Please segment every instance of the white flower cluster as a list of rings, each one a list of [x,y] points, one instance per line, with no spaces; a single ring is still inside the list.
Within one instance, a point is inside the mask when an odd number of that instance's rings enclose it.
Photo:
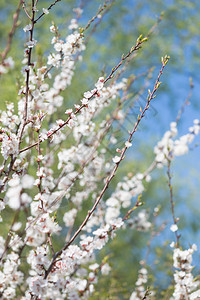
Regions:
[[[145,295],[147,288],[148,277],[148,273],[147,269],[143,267],[139,271],[138,278],[135,284],[136,285],[135,290],[131,295],[129,300],[137,300],[144,299],[144,296],[146,300],[147,299],[151,299],[151,295],[152,297],[155,293],[151,289],[150,294],[150,298],[147,294],[146,297]]]
[[[152,226],[151,222],[148,221],[149,217],[149,215],[145,209],[141,210],[137,215],[138,216],[133,217],[129,222],[130,225],[131,223],[131,226],[135,228],[139,231],[143,231],[145,232],[150,230]]]
[[[137,196],[143,192],[144,191],[144,187],[142,182],[144,178],[143,174],[139,173],[130,178],[126,177],[124,177],[123,181],[118,183],[115,191],[111,196],[106,202],[106,206],[107,206],[105,217],[106,223],[110,223],[111,222],[115,219],[119,217],[121,208],[125,208],[130,207],[132,198]],[[147,223],[146,218],[144,218],[140,217],[140,225],[144,227],[147,228],[149,223],[148,221]],[[144,224],[142,225],[141,224],[144,220]]]
[[[76,57],[78,56],[80,60],[80,53],[85,50],[85,46],[83,43],[83,38],[81,34],[76,31],[66,37],[66,41],[60,40],[53,38],[52,43],[54,43],[54,48],[56,53],[49,54],[47,64],[53,66],[57,68],[61,65],[61,71],[55,78],[54,83],[52,88],[42,94],[45,99],[46,103],[46,107],[48,110],[48,114],[52,114],[55,110],[54,106],[60,107],[63,102],[63,98],[60,94],[60,92],[70,85],[74,73]],[[55,27],[51,27],[51,31],[55,30]]]
[[[174,267],[177,269],[174,275],[175,287],[175,288],[172,299],[177,300],[185,299],[185,295],[187,295],[187,299],[191,300],[198,299],[200,298],[200,289],[198,289],[200,285],[200,284],[199,280],[195,280],[192,274],[193,266],[191,265],[192,261],[192,254],[197,250],[197,246],[193,243],[192,247],[187,250],[180,250],[179,248],[175,248],[174,251],[173,255]]]
[[[19,116],[15,114],[14,113],[14,105],[13,103],[9,103],[8,105],[7,103],[7,109],[6,111],[2,111],[0,117],[0,121],[1,125],[9,129],[9,130],[14,132],[15,131],[17,126],[19,125],[20,121]]]
[[[23,283],[24,278],[24,274],[20,271],[18,269],[19,265],[20,267],[20,262],[19,255],[13,252],[7,255],[6,260],[6,261],[3,266],[3,268],[0,272],[1,283],[0,287],[0,291],[2,299],[14,299],[16,296],[16,289],[19,285]]]
[[[78,141],[81,136],[90,136],[90,138],[98,133],[95,132],[96,124],[92,119],[96,117],[102,110],[104,108],[110,105],[111,101],[115,99],[119,95],[119,91],[124,89],[127,82],[125,78],[121,82],[110,85],[112,86],[104,87],[103,84],[103,77],[100,77],[95,85],[96,88],[90,91],[84,93],[84,97],[81,101],[85,106],[87,103],[87,108],[82,109],[81,113],[77,117],[76,125],[73,131],[74,138]],[[91,100],[90,98],[94,95],[94,96]]]
[[[85,237],[83,234],[81,238],[80,246],[74,245],[70,245],[67,249],[63,251],[59,260],[55,264],[47,279],[44,279],[45,270],[50,265],[49,248],[41,246],[37,247],[36,251],[31,250],[27,259],[27,261],[32,267],[31,275],[28,279],[29,287],[29,292],[39,297],[48,298],[53,296],[58,298],[65,299],[67,296],[67,299],[80,299],[79,295],[80,291],[85,300],[94,290],[94,285],[97,281],[97,277],[95,272],[99,267],[103,275],[107,275],[110,271],[110,267],[107,263],[102,265],[101,267],[97,264],[93,264],[89,266],[89,271],[85,268],[83,266],[93,260],[93,254],[95,250],[100,250],[107,242],[113,230],[115,230],[124,224],[121,220],[112,227],[107,225],[94,231],[92,236]],[[79,270],[78,266],[82,266]],[[72,275],[76,272],[76,276]],[[84,279],[88,276],[88,280]]]
[[[29,90],[32,96],[28,106],[28,114],[31,115],[36,111],[41,110],[46,112],[46,114],[50,115],[55,112],[57,108],[63,104],[63,97],[59,94],[70,85],[74,72],[75,66],[75,62],[80,55],[81,51],[85,50],[85,47],[83,43],[83,38],[81,34],[75,31],[66,37],[66,41],[60,40],[55,37],[53,38],[52,42],[54,45],[55,53],[51,53],[48,57],[47,65],[51,67],[61,68],[61,70],[54,80],[53,86],[51,88],[45,81],[45,74],[49,67],[45,66],[39,68],[35,71],[32,66],[27,66],[23,67],[22,72],[26,78],[26,73],[29,69]],[[23,95],[18,105],[18,109],[22,118],[23,116],[25,99],[23,96],[26,90],[25,85],[23,85],[20,90],[18,95]],[[35,45],[37,41],[33,40],[26,43],[29,49]],[[24,28],[24,31],[28,31],[32,29],[30,24]],[[52,32],[56,32],[56,28],[53,24],[50,29]],[[47,76],[51,78],[51,74],[47,71]],[[27,62],[27,57],[24,61],[25,65]],[[25,57],[29,53],[25,51]]]
[[[9,181],[8,186],[9,186],[6,193],[6,200],[8,204],[12,209],[16,210],[20,208],[21,207],[25,207],[29,204],[31,203],[32,199],[28,194],[28,193],[23,190],[26,189],[31,189],[33,188],[34,178],[31,176],[27,174],[20,178],[19,176],[13,176],[13,178]]]
[[[199,120],[195,119],[193,122],[194,124],[193,126],[189,128],[189,133],[180,137],[179,139],[175,140],[172,139],[177,135],[177,126],[176,122],[172,122],[170,125],[170,131],[167,131],[164,135],[162,140],[158,143],[154,149],[154,153],[156,154],[156,158],[155,159],[157,163],[157,167],[162,167],[162,166],[167,164],[167,159],[171,159],[175,156],[180,156],[185,154],[189,151],[188,145],[193,142],[195,135],[198,135],[200,131],[200,124]]]
[[[5,160],[11,155],[14,157],[16,157],[17,156],[19,151],[18,146],[19,148],[19,143],[18,139],[16,135],[10,132],[1,131],[3,132],[0,135],[0,139],[2,142],[1,149],[1,153]]]

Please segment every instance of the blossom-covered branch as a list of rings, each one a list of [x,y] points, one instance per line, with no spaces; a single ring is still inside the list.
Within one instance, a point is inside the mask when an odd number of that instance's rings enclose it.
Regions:
[[[80,113],[83,108],[87,106],[90,100],[99,93],[103,86],[107,81],[111,79],[114,74],[119,68],[126,59],[134,52],[140,49],[142,45],[147,39],[140,36],[137,41],[136,45],[133,47],[131,49],[126,55],[127,56],[122,56],[122,57],[119,63],[114,67],[110,73],[106,78],[100,77],[98,81],[95,86],[97,87],[90,92],[89,91],[85,99],[83,99],[84,101],[82,105],[77,105],[75,111],[70,110],[69,115],[69,116],[66,121],[64,121],[55,129],[51,129],[49,130],[47,135],[47,139],[50,139],[53,135],[59,131],[64,127],[69,124],[74,119],[76,115]],[[24,148],[19,151],[21,153],[30,149],[38,144],[38,142]],[[40,143],[44,141],[46,139],[40,139]]]
[[[63,252],[65,250],[69,247],[80,233],[97,207],[109,185],[111,181],[115,175],[120,163],[124,158],[125,153],[130,146],[132,145],[131,142],[133,135],[136,131],[140,122],[144,116],[146,111],[148,110],[150,103],[153,98],[155,98],[155,93],[157,90],[160,84],[159,83],[160,78],[165,67],[169,59],[168,55],[163,59],[162,57],[162,67],[160,71],[155,84],[152,92],[149,92],[149,94],[147,98],[147,103],[145,107],[141,112],[141,113],[138,117],[138,119],[133,129],[129,134],[129,138],[127,142],[126,141],[125,146],[121,153],[121,156],[113,159],[114,163],[115,161],[115,166],[112,171],[108,178],[107,177],[106,182],[101,192],[95,202],[93,206],[88,212],[87,216],[86,217],[78,229],[66,245],[59,251],[54,255],[52,262],[48,269],[45,273],[45,278],[47,278],[48,274],[49,274],[58,258]],[[115,67],[107,78],[104,82],[106,82],[120,66],[123,60],[123,56],[122,59],[120,63]],[[127,57],[134,51],[134,47],[126,56]],[[142,40],[138,40],[137,50],[140,45],[139,42]]]

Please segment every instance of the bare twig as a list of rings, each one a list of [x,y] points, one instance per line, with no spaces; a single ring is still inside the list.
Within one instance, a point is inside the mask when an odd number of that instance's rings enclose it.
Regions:
[[[26,11],[25,0],[22,1],[23,4],[23,8],[25,13],[30,20],[32,19],[27,10]]]
[[[20,0],[16,11],[13,16],[13,22],[11,30],[8,35],[8,37],[7,44],[5,49],[1,54],[2,59],[1,63],[3,64],[5,59],[6,58],[8,53],[10,50],[14,34],[16,29],[18,25],[19,24],[17,24],[21,8],[21,7],[23,0]]]
[[[99,18],[99,15],[108,7],[107,4],[109,3],[113,4],[111,3],[115,0],[106,0],[101,8],[101,6],[100,6],[98,11],[96,15],[91,19],[88,21],[87,25],[83,28],[81,28],[81,33],[82,33],[88,29],[90,27],[91,23],[95,21],[95,19]]]
[[[193,82],[191,77],[190,80],[190,89],[187,97],[181,107],[179,111],[176,119],[176,123],[178,124],[178,122],[179,122],[182,115],[186,106],[190,104],[190,100],[192,96],[192,91],[194,87]]]
[[[103,17],[109,10],[113,4],[114,3],[113,1],[115,0],[111,1],[111,3],[107,6],[105,10],[101,12],[101,17],[99,18],[98,16],[98,20],[93,27],[89,34],[85,40],[85,43],[83,44],[87,45],[89,41],[89,40],[95,31],[96,31],[97,27],[101,22]]]

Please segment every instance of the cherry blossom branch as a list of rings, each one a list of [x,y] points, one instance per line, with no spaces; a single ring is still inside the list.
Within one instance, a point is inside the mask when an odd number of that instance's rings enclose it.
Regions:
[[[23,120],[20,127],[19,128],[18,138],[19,142],[18,147],[20,150],[20,146],[24,130],[27,124],[27,120],[28,116],[27,114],[28,110],[29,87],[30,65],[31,67],[32,65],[31,59],[32,49],[33,45],[29,45],[29,44],[34,43],[33,40],[33,35],[35,20],[35,16],[37,1],[32,0],[32,9],[31,7],[32,12],[32,16],[29,15],[26,9],[25,4],[25,0],[23,0],[22,3],[23,8],[27,16],[31,21],[31,28],[29,31],[29,42],[27,43],[28,47],[27,51],[27,55],[28,61],[27,66],[25,69],[26,74],[25,85],[25,98],[24,111]],[[4,185],[6,183],[9,177],[9,175],[12,170],[12,168],[16,159],[16,156],[15,159],[12,155],[8,171],[7,170],[6,175],[3,181]],[[35,146],[38,145],[38,141],[35,145]],[[0,189],[1,190],[3,189],[3,185]]]
[[[115,110],[114,110],[109,118],[110,119],[107,119],[105,128],[98,139],[94,142],[93,146],[93,150],[88,160],[82,163],[81,167],[76,177],[73,179],[72,184],[76,183],[75,182],[83,172],[85,167],[94,159],[94,156],[93,156],[100,145],[102,141],[105,137],[106,135],[109,131],[113,123],[116,119],[116,116],[122,104],[124,104],[124,102],[128,100],[129,96],[128,98],[127,92],[131,85],[133,81],[134,81],[147,73],[148,74],[149,70],[148,72],[144,72],[134,77],[134,80],[128,78],[128,84],[124,92],[124,95],[120,99]],[[52,192],[56,189],[60,180],[61,180],[65,173],[64,169],[63,169],[60,174],[54,188],[50,191]],[[94,117],[95,113],[94,111],[91,119]],[[67,189],[71,187],[71,185],[67,187]],[[81,135],[80,140],[82,137]],[[83,155],[84,157],[84,152]]]
[[[48,209],[49,209],[55,205],[64,197],[66,193],[72,186],[80,176],[83,172],[85,167],[94,159],[94,155],[98,147],[103,139],[105,135],[109,130],[110,126],[111,126],[112,122],[110,121],[99,138],[94,145],[93,150],[91,154],[89,159],[82,163],[81,167],[78,172],[77,176],[75,176],[71,182],[71,184],[66,187],[64,192],[60,195],[49,205]],[[30,222],[30,223],[26,228],[21,234],[21,238],[25,233],[26,235],[26,231],[31,228],[32,224],[33,226],[37,220],[41,217],[44,212],[43,209],[40,214]],[[0,256],[0,261],[2,260],[6,253],[9,249],[7,246],[6,248],[1,257]],[[70,239],[70,235],[73,229],[72,227],[69,233],[66,240],[68,240]],[[26,245],[26,241],[25,241],[22,247],[21,251],[22,253],[22,251]],[[57,186],[59,182],[57,182],[55,186],[55,188],[50,191],[52,193]],[[10,239],[9,236],[8,234],[7,239],[11,240]],[[53,245],[51,245],[52,250],[53,249]],[[52,242],[49,240],[48,238],[48,242]],[[12,244],[8,246],[12,247]],[[61,179],[61,176],[58,177]],[[63,175],[64,177],[64,174],[60,174]],[[114,121],[114,116],[113,119]],[[43,208],[42,206],[41,209]]]
[[[106,182],[103,188],[91,209],[92,210],[89,210],[87,215],[82,223],[78,229],[74,234],[68,243],[59,251],[55,254],[49,267],[46,271],[45,274],[44,278],[46,279],[51,271],[57,259],[63,252],[65,250],[69,247],[80,233],[87,223],[93,213],[96,209],[103,196],[105,192],[108,188],[110,183],[116,174],[116,172],[121,162],[125,157],[126,156],[124,156],[128,148],[126,144],[122,151],[118,161],[115,164],[115,166],[112,171],[110,175],[106,180]],[[159,81],[165,67],[170,57],[166,56],[164,57],[166,58],[162,58],[162,66],[156,81],[152,92],[149,91],[149,94],[147,98],[147,101],[146,105],[143,110],[142,110],[140,115],[138,115],[138,119],[132,131],[130,133],[129,131],[129,136],[128,143],[130,143],[132,138],[132,137],[136,131],[140,122],[144,116],[149,107],[151,100],[155,98],[155,94],[160,85],[160,81]],[[110,74],[107,78],[111,78],[113,74],[119,67],[123,61],[123,57],[122,56],[121,62],[114,68],[113,69]],[[127,54],[126,57],[128,57]]]
[[[22,127],[19,134],[19,148],[20,146],[21,140],[23,133],[25,127],[27,123],[27,119],[28,103],[29,85],[30,67],[31,65],[32,67],[31,59],[32,49],[33,45],[28,46],[29,49],[27,50],[28,58],[28,64],[27,62],[28,67],[25,69],[26,75],[26,83],[25,98],[24,117]],[[27,16],[31,21],[31,28],[29,31],[30,36],[29,41],[29,43],[33,43],[33,36],[34,26],[37,22],[45,13],[44,13],[39,17],[35,20],[36,6],[38,1],[36,0],[34,3],[34,0],[32,0],[32,16],[29,15],[25,7],[25,1],[23,1],[23,8]],[[57,0],[49,6],[48,10],[49,10],[58,2],[62,0]]]
[[[113,123],[116,119],[116,116],[122,104],[129,99],[127,92],[130,87],[132,83],[134,81],[144,75],[149,74],[149,70],[146,72],[144,72],[134,77],[134,80],[133,80],[130,78],[128,79],[128,83],[123,95],[120,99],[117,106],[113,112],[112,113],[109,119],[108,118],[106,124],[105,128],[98,139],[99,140],[96,140],[93,146],[93,150],[88,160],[83,162],[80,169],[79,170],[77,175],[72,181],[70,185],[70,186],[67,187],[67,191],[71,187],[83,172],[85,167],[94,159],[94,156],[93,156],[100,145],[102,141],[105,137],[106,135],[109,131]],[[51,194],[56,189],[60,180],[61,180],[65,173],[64,169],[63,169],[60,174],[54,188],[51,190]],[[53,202],[53,205],[57,204],[55,203],[57,202]],[[93,114],[94,117],[95,113],[95,111]]]
[[[120,62],[112,69],[110,73],[103,82],[103,84],[104,84],[113,77],[114,73],[118,70],[124,61],[134,52],[139,50],[144,42],[147,41],[147,38],[142,38],[142,36],[140,36],[137,40],[137,42],[135,46],[131,48],[132,49],[128,52],[126,56],[122,56]],[[52,131],[49,131],[49,133],[47,139],[49,139],[56,133],[68,124],[69,124],[69,122],[73,117],[74,116],[81,112],[81,110],[85,107],[87,107],[87,104],[83,104],[78,108],[77,108],[75,112],[71,113],[66,121],[61,125]],[[30,149],[38,145],[38,142],[36,142],[24,148],[18,151],[21,153]],[[91,96],[87,99],[90,100],[95,96],[98,95],[98,89],[95,89]],[[45,140],[40,140],[40,143],[44,141]]]
[[[111,126],[112,122],[111,119],[109,122],[108,120],[106,127],[101,135],[98,140],[96,140],[93,146],[93,149],[91,154],[90,155],[89,159],[83,162],[79,170],[77,175],[75,176],[71,182],[71,184],[67,187],[66,191],[67,190],[73,185],[83,172],[85,167],[88,166],[89,163],[94,160],[95,156],[94,155],[96,152],[106,134],[109,130]],[[55,190],[58,185],[59,181],[61,180],[64,175],[64,171],[63,173],[62,171],[55,186],[51,191],[52,193]],[[52,204],[52,206],[56,204],[56,199]],[[113,119],[114,121],[114,118]]]
[[[189,101],[192,95],[193,83],[191,79],[190,84],[190,90],[188,95],[186,99],[182,105],[177,115],[175,123],[176,122],[178,124],[186,106],[189,105]],[[144,178],[155,169],[157,165],[157,161],[155,159],[144,173],[143,172]]]
[[[80,29],[80,37],[82,36],[83,32],[85,32],[90,26],[95,19],[99,17],[100,11],[102,14],[106,7],[106,13],[109,10],[112,4],[112,3],[114,0],[109,0],[105,2],[102,8],[100,6],[99,10],[93,18],[89,20],[87,24],[84,28],[80,28],[79,31]],[[46,78],[48,73],[55,67],[54,65],[50,65],[49,67],[44,74],[45,79]],[[64,54],[61,54],[60,62],[63,58]],[[79,38],[73,47],[75,47],[77,43],[78,43],[80,38]],[[111,1],[111,4],[108,6],[107,7],[107,2],[110,2]],[[78,60],[78,54],[75,59],[75,61]],[[85,42],[85,46],[87,43],[88,42]]]
[[[21,7],[23,0],[20,0],[16,11],[13,16],[13,22],[11,30],[8,35],[7,45],[6,46],[5,50],[1,53],[2,61],[1,63],[3,64],[5,59],[6,58],[8,53],[10,50],[12,42],[13,37],[16,29],[18,25],[19,24],[17,24],[21,8]]]

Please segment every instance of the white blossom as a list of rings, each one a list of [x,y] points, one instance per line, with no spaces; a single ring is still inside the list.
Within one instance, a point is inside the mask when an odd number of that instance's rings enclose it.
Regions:
[[[30,24],[27,25],[23,28],[24,32],[30,31],[32,29],[32,25]]]
[[[179,229],[178,228],[177,224],[174,224],[170,226],[170,230],[173,232],[175,232]]]
[[[49,14],[49,10],[44,8],[43,9],[43,13],[45,14]]]
[[[28,46],[28,48],[32,48],[37,44],[37,40],[33,40],[35,39],[31,40],[25,44]]]
[[[126,140],[125,145],[128,149],[129,148],[132,146],[132,142],[131,144],[128,140],[127,142]]]
[[[122,157],[116,156],[112,159],[114,163],[118,163],[121,159],[121,158]]]

